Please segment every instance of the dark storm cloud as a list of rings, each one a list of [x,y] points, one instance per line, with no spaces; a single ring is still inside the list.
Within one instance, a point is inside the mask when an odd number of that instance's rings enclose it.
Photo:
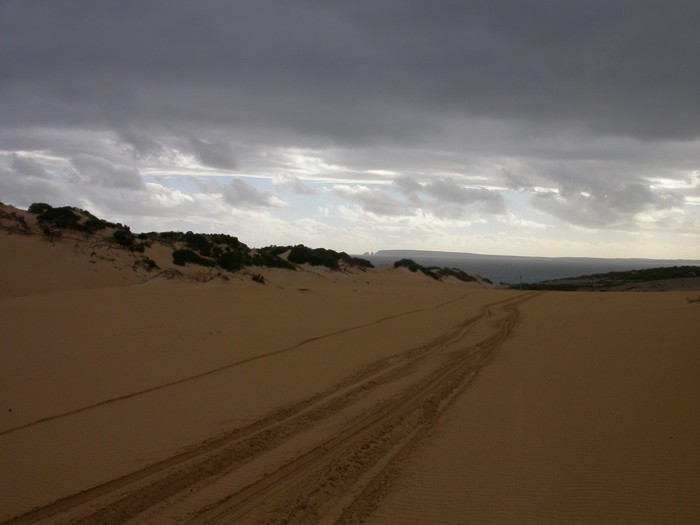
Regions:
[[[256,133],[272,128],[285,135],[298,134],[296,141],[319,140],[327,143],[376,140],[403,141],[440,128],[443,121],[458,117],[481,117],[540,126],[555,124],[597,133],[622,134],[653,140],[697,137],[700,132],[697,65],[700,61],[700,3],[693,1],[623,1],[441,2],[403,1],[330,3],[309,1],[186,2],[182,1],[107,2],[77,1],[65,3],[11,0],[0,3],[0,61],[3,65],[0,118],[7,125],[63,125],[89,128],[166,127],[219,126]],[[231,165],[217,148],[200,152],[204,162]]]
[[[196,137],[190,137],[189,142],[194,154],[201,163],[208,166],[221,169],[233,169],[237,167],[237,164],[233,150],[230,145],[218,140],[208,141],[200,139]]]

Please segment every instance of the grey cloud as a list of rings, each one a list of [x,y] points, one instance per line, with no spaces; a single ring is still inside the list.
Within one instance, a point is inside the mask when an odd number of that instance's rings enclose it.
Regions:
[[[122,141],[130,148],[136,158],[141,158],[156,157],[164,153],[165,149],[162,144],[145,134],[136,131],[132,129],[127,128],[117,130],[117,134]]]
[[[532,199],[535,208],[554,216],[566,223],[594,228],[613,226],[625,229],[635,229],[635,215],[644,212],[668,210],[681,207],[684,202],[684,197],[678,193],[652,191],[649,186],[639,183],[622,183],[598,181],[596,185],[589,185],[586,189],[580,188],[576,191],[569,187],[557,192],[547,192],[535,194]]]
[[[279,129],[298,136],[328,141],[402,141],[424,135],[456,116],[481,117],[513,122],[550,123],[597,132],[634,136],[647,140],[698,137],[700,132],[696,94],[700,91],[696,65],[700,60],[699,3],[679,0],[667,5],[652,0],[565,2],[551,0],[430,4],[420,1],[321,3],[312,1],[223,3],[217,2],[152,1],[136,4],[119,2],[100,5],[84,0],[73,2],[71,10],[50,2],[27,3],[12,1],[0,3],[0,61],[5,64],[0,89],[4,102],[0,116],[8,125],[120,126],[124,121],[168,125],[218,124],[244,130]]]
[[[318,193],[315,189],[304,183],[297,177],[282,175],[284,176],[278,176],[273,179],[274,186],[280,189],[289,191],[301,195],[312,195]]]
[[[501,214],[506,213],[507,207],[503,196],[497,191],[484,188],[476,188],[463,185],[448,177],[434,177],[424,182],[420,182],[409,176],[404,176],[397,179],[395,186],[417,206],[426,207],[439,216],[459,217],[470,207],[477,206],[483,213],[494,214]],[[426,201],[426,196],[431,198]]]
[[[269,192],[261,191],[241,179],[236,178],[228,185],[221,189],[222,194],[225,201],[234,207],[247,208],[262,208],[276,207],[281,205],[282,201]]]
[[[140,190],[145,188],[145,184],[136,168],[116,165],[104,159],[85,154],[81,154],[71,159],[71,162],[76,170],[73,179],[75,183],[101,186],[111,188],[118,188],[136,190]]]
[[[26,208],[33,202],[59,202],[63,204],[75,205],[79,204],[74,193],[51,177],[47,177],[31,163],[27,164],[20,161],[18,167],[15,159],[11,155],[4,164],[0,162],[0,196],[2,201]],[[31,160],[27,158],[17,157],[23,160]],[[27,173],[28,171],[35,174]]]
[[[74,160],[73,185],[142,189],[145,168],[184,173],[179,152],[194,155],[201,164],[227,171],[243,166],[248,174],[268,177],[286,170],[299,175],[304,167],[290,165],[278,152],[291,148],[310,148],[330,164],[347,168],[347,173],[329,173],[328,179],[391,181],[396,173],[409,174],[373,191],[335,193],[381,215],[413,214],[419,209],[452,218],[467,213],[503,214],[507,205],[500,193],[486,188],[498,186],[517,191],[556,190],[534,196],[534,206],[571,224],[626,225],[641,210],[674,210],[683,204],[681,195],[652,189],[655,176],[678,180],[697,168],[700,155],[693,140],[700,138],[700,75],[696,74],[700,57],[700,3],[695,0],[588,0],[584,2],[506,0],[432,3],[416,0],[329,2],[294,0],[289,2],[152,0],[137,3],[72,0],[70,9],[57,2],[0,1],[0,151],[41,152],[54,159]],[[20,154],[3,180],[18,179],[42,196],[58,188],[47,183],[60,177],[49,163],[35,164]],[[270,207],[281,201],[239,180],[223,190],[224,199],[237,207]],[[305,195],[310,188],[291,178],[278,188]],[[490,177],[490,181],[465,183],[466,175]],[[53,177],[39,187],[43,166]],[[383,170],[391,175],[376,176],[369,171]],[[218,196],[218,186],[207,191]]]
[[[11,157],[11,167],[20,174],[40,178],[49,178],[50,176],[44,167],[38,162],[31,157],[21,156],[15,153]]]
[[[393,183],[396,188],[408,198],[415,207],[421,207],[423,204],[419,194],[422,189],[422,187],[420,183],[412,177],[407,175],[402,175],[394,180]]]
[[[235,169],[237,165],[236,159],[232,147],[228,144],[222,141],[216,140],[203,140],[196,137],[190,137],[188,142],[194,154],[202,164],[219,169]]]
[[[458,184],[452,179],[448,178],[437,178],[424,185],[423,190],[432,197],[439,203],[450,203],[462,206],[468,206],[476,204],[480,205],[485,212],[496,214],[501,214],[506,212],[506,207],[505,202],[501,194],[497,191],[480,188],[465,187]]]
[[[411,206],[394,198],[382,189],[373,189],[364,187],[360,188],[352,188],[344,186],[338,187],[332,191],[339,196],[357,203],[365,210],[377,215],[388,216],[393,216],[410,215],[416,211]]]
[[[518,191],[527,190],[532,190],[536,185],[527,178],[521,175],[517,175],[512,173],[506,169],[501,170],[505,185],[507,188]]]
[[[379,215],[395,216],[400,215],[412,215],[420,209],[431,212],[439,217],[460,218],[474,208],[480,212],[488,214],[502,214],[507,212],[505,201],[499,192],[482,188],[473,188],[461,185],[449,178],[440,178],[423,183],[408,175],[403,175],[395,180],[393,184],[376,188],[339,186],[334,189],[335,194],[358,203],[366,210]],[[395,191],[406,199],[399,200],[391,194]]]

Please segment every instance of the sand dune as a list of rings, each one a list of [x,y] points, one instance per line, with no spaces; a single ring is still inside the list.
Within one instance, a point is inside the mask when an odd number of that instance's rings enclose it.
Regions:
[[[700,364],[699,304],[689,305],[682,294],[546,294],[521,305],[523,320],[487,372],[454,405],[431,441],[404,464],[400,478],[368,522],[372,523],[698,523],[700,519],[700,423],[697,417]]]
[[[700,304],[693,293],[586,293],[518,292],[456,282],[442,283],[400,268],[347,273],[309,267],[300,272],[263,268],[264,287],[243,274],[206,283],[168,279],[137,280],[115,260],[88,275],[79,260],[63,262],[57,253],[76,256],[75,247],[11,235],[16,251],[3,261],[3,291],[0,301],[0,473],[0,521],[12,523],[358,523],[700,523],[700,424],[697,417],[700,400]]]

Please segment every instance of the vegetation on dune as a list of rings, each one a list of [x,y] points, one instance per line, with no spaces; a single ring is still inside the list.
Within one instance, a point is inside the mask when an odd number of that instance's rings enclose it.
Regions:
[[[512,284],[509,289],[517,289],[539,291],[578,291],[581,287],[580,285],[559,283],[524,283],[522,284]]]
[[[604,279],[612,281],[639,282],[666,279],[687,278],[700,277],[700,266],[689,266],[680,266],[653,268],[620,272],[612,272],[582,276],[582,278],[589,278]]]
[[[195,252],[189,249],[178,249],[173,252],[172,256],[174,264],[183,266],[187,263],[191,263],[203,266],[207,266],[209,267],[214,266],[214,262],[211,260],[201,256]]]
[[[29,206],[28,212],[37,215],[37,220],[44,234],[50,237],[60,236],[62,230],[72,230],[88,235],[110,228],[114,229],[112,240],[118,244],[130,250],[143,253],[146,245],[142,242],[138,242],[137,237],[131,232],[129,227],[119,223],[113,223],[99,218],[87,211],[79,208],[67,206],[59,207],[53,207],[49,204],[38,202]]]
[[[419,271],[428,276],[436,280],[442,280],[447,277],[454,277],[464,282],[473,282],[477,281],[477,277],[471,275],[457,268],[440,268],[435,266],[427,267],[421,265],[410,259],[405,258],[395,262],[394,265],[395,268],[405,267],[410,271],[415,273]]]
[[[172,231],[133,234],[128,226],[103,220],[82,209],[68,206],[54,208],[48,204],[39,202],[31,205],[28,211],[37,216],[37,220],[43,232],[52,238],[60,236],[63,230],[71,230],[90,235],[109,228],[113,230],[109,238],[115,244],[126,249],[143,253],[146,248],[158,243],[171,248],[173,264],[181,266],[189,264],[235,272],[247,266],[272,267],[296,270],[302,264],[326,267],[336,272],[349,268],[369,269],[374,267],[370,261],[341,252],[324,248],[311,248],[301,244],[292,246],[269,246],[253,250],[233,236],[225,234],[212,234]],[[470,275],[459,269],[453,268],[423,267],[408,258],[395,262],[395,267],[405,267],[414,272],[421,272],[437,280],[453,277],[465,282],[477,281],[477,277]],[[156,263],[143,255],[143,264],[150,269],[156,267]],[[253,279],[264,284],[264,277],[257,273]]]
[[[8,213],[0,209],[0,220],[2,223],[2,227],[7,231],[13,233],[18,233],[26,235],[31,235],[31,229],[27,223],[25,217],[13,211]]]
[[[287,247],[289,251],[288,260],[297,264],[309,264],[315,266],[323,266],[335,270],[340,270],[342,265],[364,269],[373,267],[372,263],[364,259],[350,256],[345,252],[338,252],[332,249],[318,248],[313,249],[302,245]]]
[[[334,270],[339,270],[339,254],[331,250],[320,248],[315,249],[309,248],[303,245],[292,246],[288,258],[288,260],[297,264],[309,264],[315,266],[324,266]]]
[[[273,246],[269,246],[257,250],[255,254],[252,257],[252,265],[258,266],[296,270],[296,265],[280,256],[289,249],[287,247]]]
[[[174,232],[166,232],[165,237],[168,243],[174,246],[179,242],[187,247],[173,251],[174,262],[181,265],[188,263],[210,266],[216,266],[228,271],[234,272],[246,266],[258,266],[297,269],[296,265],[305,264],[327,267],[336,271],[341,269],[341,263],[350,266],[365,268],[372,267],[370,262],[360,258],[352,257],[345,253],[322,248],[313,249],[303,245],[291,246],[269,246],[255,250],[251,250],[236,238],[221,234],[194,234],[190,232],[178,235]],[[288,252],[286,260],[281,255]]]
[[[537,283],[524,283],[520,285],[512,285],[511,289],[561,291],[572,291],[598,289],[604,290],[610,287],[629,284],[672,279],[693,278],[700,277],[700,266],[686,266],[663,267],[637,270],[621,271],[587,275],[568,279],[563,279],[556,281],[548,281]]]

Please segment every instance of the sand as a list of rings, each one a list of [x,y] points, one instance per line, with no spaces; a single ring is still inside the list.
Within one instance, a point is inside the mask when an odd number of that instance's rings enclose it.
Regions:
[[[0,300],[0,521],[15,523],[358,523],[700,523],[700,505],[700,302],[690,302],[698,293],[534,293],[503,290],[472,284],[442,283],[409,272],[385,268],[367,272],[265,270],[266,286],[244,277],[206,283],[157,280],[140,285],[119,277],[119,265],[102,280],[89,275],[80,264],[59,264],[60,286],[50,279],[50,267],[40,266],[44,282],[11,256],[3,264],[5,279]],[[41,250],[24,239],[26,251]]]

